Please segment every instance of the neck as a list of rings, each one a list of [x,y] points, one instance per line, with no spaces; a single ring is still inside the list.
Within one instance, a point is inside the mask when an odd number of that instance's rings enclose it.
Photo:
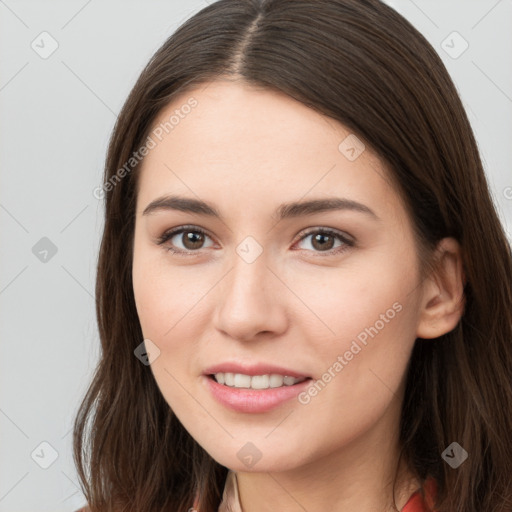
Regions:
[[[399,418],[395,411],[388,410],[386,414],[368,431],[351,443],[295,468],[283,471],[253,472],[237,472],[238,489],[243,512],[273,512],[277,510],[318,512],[327,510],[336,511],[381,512],[396,511],[395,505],[400,512],[414,491],[421,487],[403,461],[397,473],[396,470],[399,451],[397,422]],[[393,484],[396,473],[397,475],[395,489],[393,494]]]

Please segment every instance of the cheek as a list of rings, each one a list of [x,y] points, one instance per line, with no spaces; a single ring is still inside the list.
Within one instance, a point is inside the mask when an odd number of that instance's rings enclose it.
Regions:
[[[297,280],[304,300],[315,314],[312,318],[306,339],[311,343],[311,357],[320,362],[318,366],[321,382],[318,387],[323,398],[315,399],[318,403],[324,401],[350,405],[356,409],[366,409],[376,399],[374,406],[398,389],[407,366],[415,339],[417,316],[417,296],[414,292],[414,284],[417,277],[413,259],[397,259],[381,255],[374,261],[370,258],[356,270],[347,271],[335,270],[326,278],[315,281]],[[359,402],[361,397],[365,397],[366,406]]]
[[[189,290],[195,286],[187,284],[179,270],[166,263],[166,254],[164,249],[150,247],[136,237],[133,262],[132,274],[134,297],[138,315],[144,336],[150,338],[160,339],[164,337],[178,320],[185,313],[184,309],[186,305],[184,300]]]
[[[334,343],[338,350],[350,350],[351,340],[358,339],[364,344],[365,340],[372,339],[376,328],[380,339],[385,331],[394,331],[407,315],[400,313],[396,309],[406,309],[407,296],[414,281],[414,269],[406,266],[407,260],[398,261],[390,254],[374,253],[349,268],[334,268],[303,264],[280,269],[279,274],[284,283],[289,283],[292,291],[276,290],[275,300],[282,301],[289,313],[291,328],[298,327],[321,354],[326,350],[327,356]],[[209,321],[202,315],[213,316],[213,307],[223,298],[210,292],[212,287],[218,280],[219,275],[214,268],[205,266],[200,271],[197,265],[173,265],[166,261],[165,251],[136,246],[133,268],[133,284],[136,305],[144,337],[159,339],[169,347],[173,345],[174,334],[199,323]],[[209,304],[213,297],[215,305]]]
[[[179,387],[174,386],[175,382],[170,375],[175,376],[181,382],[193,375],[197,374],[198,370],[194,365],[196,360],[194,356],[197,352],[204,329],[199,318],[203,314],[205,304],[204,299],[209,289],[208,282],[203,273],[194,270],[194,266],[172,266],[166,261],[165,252],[142,249],[134,254],[133,275],[133,287],[137,312],[144,339],[150,339],[160,349],[160,356],[152,363],[151,368],[159,386],[170,401],[171,397],[166,394],[179,393]],[[176,396],[172,398],[173,403],[180,397]]]
[[[186,292],[196,288],[186,279],[182,279],[182,274],[168,266],[164,268],[150,251],[134,253],[133,275],[132,273],[134,294],[137,311],[144,339],[149,339],[156,344],[160,351],[159,357],[154,360],[149,367],[164,398],[181,420],[187,419],[181,417],[181,413],[190,409],[190,397],[181,384],[187,381],[195,370],[192,366],[198,338],[197,333],[190,329],[193,312],[192,305],[200,299],[189,298]],[[198,293],[193,291],[194,297]]]
[[[401,323],[406,315],[403,312],[410,303],[412,296],[411,292],[415,278],[414,268],[405,261],[399,261],[382,254],[377,257],[369,257],[348,268],[318,268],[308,273],[299,274],[295,271],[289,273],[285,280],[293,284],[293,291],[304,303],[309,311],[304,309],[300,317],[310,325],[311,339],[324,340],[325,345],[332,346],[332,342],[338,340],[342,343],[355,338],[361,333],[360,339],[364,341],[366,330],[377,324],[377,329],[382,332],[392,325]]]

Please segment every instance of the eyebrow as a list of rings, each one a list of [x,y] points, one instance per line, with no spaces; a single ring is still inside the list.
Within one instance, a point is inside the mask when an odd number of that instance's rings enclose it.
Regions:
[[[284,203],[277,208],[275,212],[280,220],[315,214],[328,211],[339,211],[344,210],[353,211],[365,214],[376,220],[381,220],[370,208],[363,204],[355,201],[344,198],[329,198],[321,199]],[[142,215],[148,215],[161,210],[174,210],[217,218],[223,220],[221,215],[217,209],[212,205],[201,200],[173,195],[158,198],[150,203],[144,210]]]

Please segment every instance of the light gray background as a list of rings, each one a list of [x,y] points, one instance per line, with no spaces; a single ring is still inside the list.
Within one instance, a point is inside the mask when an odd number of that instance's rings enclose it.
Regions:
[[[151,55],[184,20],[207,4],[204,0],[102,0],[76,0],[56,1],[0,0],[0,142],[1,146],[0,203],[1,254],[0,279],[0,452],[0,512],[70,512],[84,504],[71,457],[71,424],[89,381],[99,352],[94,306],[95,267],[102,225],[102,205],[92,194],[100,182],[108,139],[121,106],[139,74]],[[508,233],[512,233],[512,0],[388,0],[428,38],[443,59],[458,88],[476,134],[491,188]],[[58,252],[45,254],[43,237],[49,238]],[[50,51],[53,38],[58,44],[56,51],[45,59],[39,53]],[[470,47],[455,59],[464,42],[453,31],[458,32]],[[53,449],[59,456],[46,470],[39,466],[51,463]]]

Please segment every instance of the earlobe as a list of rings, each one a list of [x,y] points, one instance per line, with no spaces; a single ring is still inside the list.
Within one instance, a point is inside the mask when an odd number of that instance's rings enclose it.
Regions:
[[[429,339],[436,338],[453,330],[459,322],[462,316],[465,302],[464,293],[465,278],[463,268],[462,253],[459,243],[453,238],[445,238],[438,244],[435,257],[437,263],[433,272],[423,283],[423,297],[416,336],[420,338]]]

